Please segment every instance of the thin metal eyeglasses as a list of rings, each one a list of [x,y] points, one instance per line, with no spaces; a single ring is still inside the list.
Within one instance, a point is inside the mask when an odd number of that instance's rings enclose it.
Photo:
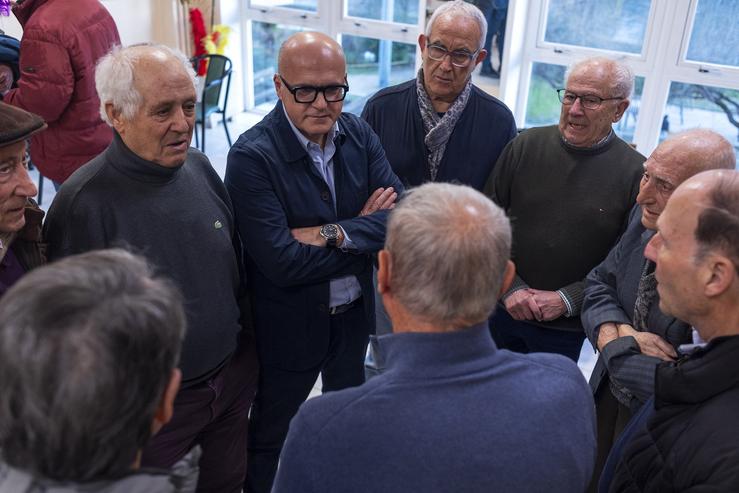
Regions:
[[[292,86],[280,75],[278,76],[287,89],[293,96],[296,102],[308,104],[313,103],[316,99],[319,93],[322,93],[326,103],[339,102],[344,100],[349,90],[349,86],[345,84],[341,85],[315,86]]]
[[[565,89],[558,89],[557,91],[558,97],[561,103],[568,106],[573,105],[578,98],[579,98],[583,107],[589,109],[598,109],[604,101],[613,100],[621,100],[626,98],[620,97],[603,98],[593,95],[579,95]]]
[[[479,52],[480,50],[470,53],[466,51],[450,51],[443,46],[436,44],[429,44],[427,47],[427,52],[430,59],[437,61],[442,61],[445,56],[449,55],[451,60],[452,65],[461,68],[467,67]]]

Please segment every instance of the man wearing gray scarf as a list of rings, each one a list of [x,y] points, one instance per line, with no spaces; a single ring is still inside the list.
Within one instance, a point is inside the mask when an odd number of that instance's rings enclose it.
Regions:
[[[423,64],[416,78],[398,85],[381,90],[368,101],[362,115],[379,137],[393,170],[407,188],[430,181],[453,182],[468,185],[481,191],[491,173],[498,157],[506,145],[516,134],[516,125],[512,113],[501,101],[489,95],[472,84],[471,75],[475,68],[488,54],[483,48],[487,27],[485,17],[478,8],[461,0],[453,0],[437,8],[429,20],[425,33],[418,35]],[[390,323],[378,298],[376,305],[377,334],[390,332]]]

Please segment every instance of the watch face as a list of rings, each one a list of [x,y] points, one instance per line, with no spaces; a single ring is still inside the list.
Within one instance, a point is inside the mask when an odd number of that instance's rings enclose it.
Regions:
[[[322,232],[323,234],[326,238],[335,239],[338,237],[338,230],[335,224],[329,224],[328,225],[324,225],[322,228]]]

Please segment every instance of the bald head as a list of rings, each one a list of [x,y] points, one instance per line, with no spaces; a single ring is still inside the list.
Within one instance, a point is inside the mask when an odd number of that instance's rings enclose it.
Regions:
[[[714,131],[706,129],[692,129],[677,134],[662,142],[656,151],[663,155],[683,176],[680,182],[698,173],[705,171],[722,169],[731,170],[735,168],[736,158],[734,148],[727,139]]]
[[[672,194],[663,213],[658,219],[658,233],[653,236],[645,250],[645,256],[656,263],[656,274],[661,310],[694,326],[704,340],[709,341],[715,337],[739,333],[739,174],[736,170],[722,170],[704,171],[687,179]]]
[[[733,169],[735,165],[735,154],[732,146],[724,137],[713,131],[704,129],[692,129],[675,135],[661,143],[644,163],[645,172],[641,182],[637,202],[642,207],[642,224],[649,229],[656,229],[657,219],[664,209],[670,196],[679,185],[692,176],[703,171],[719,169]]]
[[[324,33],[316,32],[300,32],[291,36],[281,45],[278,56],[278,71],[286,77],[296,70],[326,66],[337,67],[345,74],[346,66],[343,49],[334,39]]]
[[[278,72],[273,78],[276,92],[291,123],[309,140],[323,147],[329,133],[340,116],[347,89],[346,64],[342,48],[334,39],[322,33],[314,32],[302,32],[290,36],[281,46],[278,57]]]

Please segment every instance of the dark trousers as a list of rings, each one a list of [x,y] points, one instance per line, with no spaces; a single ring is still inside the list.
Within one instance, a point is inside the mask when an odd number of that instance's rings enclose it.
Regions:
[[[585,336],[583,332],[568,331],[545,328],[525,322],[513,319],[503,308],[499,306],[490,320],[490,330],[496,345],[500,348],[522,353],[546,352],[560,354],[569,358],[577,363]]]
[[[253,338],[240,343],[230,361],[214,376],[202,383],[181,390],[175,399],[173,419],[145,446],[141,465],[149,467],[169,468],[197,444],[203,449],[199,465],[200,470],[197,491],[219,493],[241,492],[246,471],[246,453],[248,413],[256,391],[258,368]]]
[[[588,492],[597,493],[598,485],[602,471],[612,447],[622,433],[632,416],[630,409],[618,401],[611,392],[606,376],[595,394],[597,425],[597,456],[592,480]]]
[[[249,423],[248,466],[245,488],[246,493],[267,493],[271,491],[281,450],[288,431],[290,421],[308,396],[320,372],[323,392],[361,385],[364,381],[364,355],[368,344],[369,324],[361,302],[348,311],[330,317],[330,340],[329,349],[323,361],[315,368],[299,371],[293,371],[262,365],[259,380],[259,387]]]

